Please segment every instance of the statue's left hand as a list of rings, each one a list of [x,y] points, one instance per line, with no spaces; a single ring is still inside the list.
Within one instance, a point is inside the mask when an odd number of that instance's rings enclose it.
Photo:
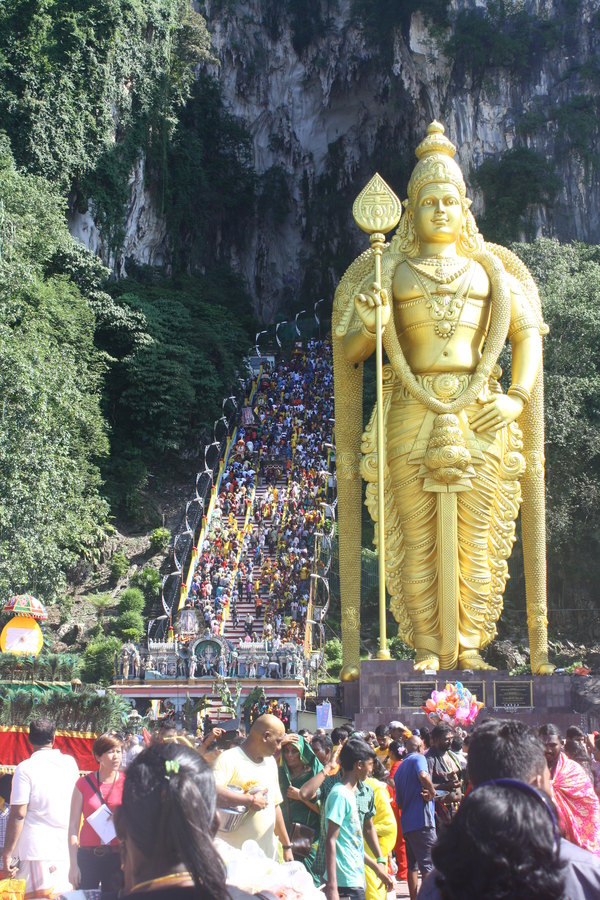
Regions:
[[[472,418],[470,423],[473,429],[480,432],[489,431],[494,431],[516,420],[520,415],[523,409],[523,401],[517,397],[499,394],[480,408]]]

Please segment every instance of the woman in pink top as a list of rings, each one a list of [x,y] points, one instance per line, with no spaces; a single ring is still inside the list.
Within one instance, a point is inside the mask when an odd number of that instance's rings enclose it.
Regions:
[[[114,734],[106,733],[97,738],[93,745],[92,750],[99,767],[97,771],[82,777],[76,782],[72,798],[69,829],[70,872],[68,877],[74,888],[85,890],[101,887],[103,891],[117,892],[122,883],[119,847],[112,816],[114,809],[121,804],[125,775],[120,771],[122,752],[122,740]]]

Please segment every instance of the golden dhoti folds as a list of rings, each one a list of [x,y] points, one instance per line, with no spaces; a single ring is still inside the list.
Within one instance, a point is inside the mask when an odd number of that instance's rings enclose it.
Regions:
[[[391,609],[399,623],[399,634],[419,651],[439,655],[442,668],[455,668],[461,655],[479,651],[494,637],[500,611],[520,501],[519,477],[525,469],[520,432],[516,423],[492,432],[475,434],[468,423],[479,405],[500,389],[495,378],[486,386],[475,403],[453,416],[438,417],[410,396],[387,369],[383,411],[386,419],[386,502],[387,586],[391,596]],[[374,414],[363,438],[363,475],[368,482],[367,503],[373,516],[377,495]],[[418,380],[434,396],[447,400],[461,393],[468,375],[421,375]],[[450,480],[439,479],[431,466],[432,444],[436,453],[452,467],[456,456],[453,442],[458,446],[463,469],[445,468]]]

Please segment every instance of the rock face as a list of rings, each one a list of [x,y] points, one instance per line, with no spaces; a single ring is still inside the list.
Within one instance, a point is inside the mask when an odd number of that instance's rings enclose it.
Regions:
[[[306,15],[316,12],[320,25],[297,53],[297,31],[288,0],[246,0],[242,2],[207,0],[202,7],[221,66],[212,73],[220,80],[229,109],[244,119],[252,135],[255,168],[259,176],[274,171],[285,178],[291,201],[283,222],[260,221],[243,246],[223,249],[234,267],[243,272],[262,318],[267,321],[304,286],[304,295],[318,299],[320,290],[331,288],[354,252],[366,248],[365,240],[352,223],[349,204],[376,168],[403,198],[415,148],[432,118],[440,119],[459,148],[458,158],[468,182],[484,160],[497,158],[517,145],[528,147],[553,163],[560,187],[551,209],[534,202],[528,211],[531,233],[592,242],[600,241],[600,180],[585,146],[572,153],[573,133],[586,118],[586,97],[591,101],[587,115],[594,117],[591,102],[596,90],[586,74],[591,64],[598,77],[598,0],[524,0],[531,23],[544,18],[556,32],[556,41],[536,48],[534,38],[528,60],[475,72],[469,66],[469,42],[450,60],[444,53],[449,30],[433,29],[419,11],[378,43],[354,14],[352,0],[306,0]],[[123,257],[155,261],[166,259],[167,243],[159,221],[147,211],[135,178]],[[449,4],[450,20],[486,3],[454,0]],[[475,215],[483,212],[482,196],[470,183]],[[93,227],[83,234],[84,221],[72,225],[92,245]]]
[[[93,210],[93,199],[89,200],[88,209],[82,213],[75,209],[70,211],[68,217],[69,229],[72,235],[96,255],[120,277],[127,275],[127,260],[132,260],[137,264],[169,268],[169,244],[165,220],[156,212],[151,195],[145,183],[145,159],[142,155],[136,162],[129,179],[129,201],[125,214],[125,236],[122,246],[116,250],[110,246],[106,239],[101,233],[94,219]]]

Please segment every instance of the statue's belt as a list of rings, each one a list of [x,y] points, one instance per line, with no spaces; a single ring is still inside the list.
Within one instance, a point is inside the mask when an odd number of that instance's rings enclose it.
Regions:
[[[397,458],[408,454],[408,463],[412,465],[420,465],[427,449],[436,414],[422,407],[398,381],[389,387],[391,391],[390,403],[384,403],[386,420],[391,407],[398,401],[420,407],[423,411],[423,418],[416,439],[408,443],[400,443],[393,446],[388,445],[386,456],[388,464]],[[490,453],[502,458],[503,444],[500,431],[494,434],[485,433],[475,434],[470,427],[467,409],[455,413],[474,466],[484,461],[484,453]],[[460,395],[469,385],[471,378],[470,374],[434,373],[415,375],[415,380],[433,396],[444,401],[451,401]],[[497,382],[495,378],[491,378],[495,388],[491,390],[489,382],[485,384],[477,399],[478,402],[486,402],[493,393],[497,392]]]

